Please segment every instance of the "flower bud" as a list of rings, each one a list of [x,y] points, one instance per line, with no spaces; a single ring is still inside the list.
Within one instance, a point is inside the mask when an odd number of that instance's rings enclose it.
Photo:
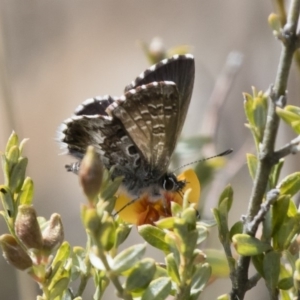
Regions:
[[[50,251],[53,251],[57,249],[62,243],[64,239],[64,233],[63,226],[60,215],[55,213],[53,214],[52,214],[48,223],[46,227],[43,231],[42,233],[43,241],[43,249]]]
[[[18,212],[15,224],[15,230],[18,237],[22,242],[28,249],[34,248],[35,249],[42,249],[42,237],[35,210],[32,206],[28,205],[20,205],[18,208]]]
[[[96,152],[94,147],[89,146],[85,155],[81,163],[79,173],[79,177],[81,185],[85,194],[90,201],[94,201],[96,197],[99,193],[102,181],[103,175],[103,168],[102,163],[99,156]]]
[[[3,234],[5,235],[0,236],[0,245],[2,249],[4,258],[6,259],[8,263],[9,263],[15,267],[20,270],[25,270],[31,267],[32,265],[32,261],[28,254],[27,254],[12,235],[8,234]]]
[[[86,229],[88,229],[92,232],[96,233],[101,225],[100,219],[95,208],[84,206],[82,206],[81,211],[81,217],[84,225]]]

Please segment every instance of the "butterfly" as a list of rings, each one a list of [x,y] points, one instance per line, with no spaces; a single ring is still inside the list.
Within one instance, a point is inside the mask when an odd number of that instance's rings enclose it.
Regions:
[[[79,162],[69,166],[69,170],[76,173],[80,167],[80,163],[89,145],[93,146],[107,169],[114,167],[112,177],[123,176],[122,188],[129,194],[132,199],[137,199],[146,193],[150,201],[154,202],[163,197],[165,191],[172,192],[181,192],[186,184],[185,180],[179,180],[172,172],[168,171],[170,160],[183,126],[187,113],[192,95],[195,72],[195,65],[193,55],[185,55],[175,55],[152,66],[141,74],[130,84],[125,87],[124,95],[114,98],[110,96],[98,97],[86,100],[75,111],[75,115],[64,121],[59,130],[59,139],[63,144],[69,154],[77,158]]]

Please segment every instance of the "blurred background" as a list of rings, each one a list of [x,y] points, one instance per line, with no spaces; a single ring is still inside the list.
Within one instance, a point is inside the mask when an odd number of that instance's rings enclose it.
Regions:
[[[43,0],[0,0],[0,149],[4,151],[6,142],[12,130],[16,131],[20,138],[29,138],[25,151],[29,159],[28,174],[35,182],[35,204],[38,214],[47,218],[54,212],[61,214],[64,224],[66,239],[73,245],[85,246],[85,236],[79,215],[80,205],[84,200],[76,175],[65,172],[64,165],[74,160],[70,157],[63,156],[55,139],[57,129],[63,120],[71,116],[75,108],[87,98],[108,94],[113,96],[122,94],[124,87],[150,65],[140,46],[140,40],[149,43],[157,36],[162,39],[166,48],[181,45],[189,45],[196,62],[196,77],[192,101],[183,132],[185,137],[207,132],[205,125],[212,121],[207,118],[211,99],[222,99],[222,108],[217,116],[218,125],[215,129],[215,150],[204,155],[211,155],[232,147],[235,152],[219,178],[224,186],[230,181],[235,191],[234,202],[230,217],[233,224],[246,212],[251,186],[251,179],[247,171],[245,153],[255,151],[252,143],[247,144],[250,134],[244,126],[245,121],[242,92],[251,92],[251,85],[264,92],[274,80],[280,53],[280,44],[273,36],[267,22],[268,15],[274,11],[271,0],[260,1],[212,0],[208,1],[200,0],[181,1],[177,0],[154,0],[150,1],[132,0],[88,0]],[[14,271],[0,256],[0,283],[1,299],[13,300],[20,299],[34,299],[39,290],[26,274]],[[221,279],[209,286],[201,299],[213,299],[231,289],[229,279]],[[290,76],[288,102],[299,104],[299,74],[295,67]],[[260,281],[259,287],[248,293],[246,299],[266,299],[265,285]],[[288,142],[294,134],[283,127],[280,131],[278,146]],[[284,172],[300,170],[296,157],[288,157]],[[221,248],[216,232],[212,231],[208,247]],[[207,217],[217,200],[217,194],[205,204],[204,213]],[[6,232],[4,221],[0,218],[0,235]],[[134,233],[128,243],[135,243],[141,239]],[[105,299],[115,299],[112,289],[107,294]],[[224,74],[229,74],[229,82],[220,80]],[[92,292],[87,292],[84,299],[91,299]],[[152,256],[152,250],[149,246],[147,255]]]

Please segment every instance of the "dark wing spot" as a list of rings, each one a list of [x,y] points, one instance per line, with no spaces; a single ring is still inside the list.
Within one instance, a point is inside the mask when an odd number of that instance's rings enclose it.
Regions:
[[[135,146],[133,145],[131,145],[127,148],[129,155],[133,156],[131,155],[134,155],[138,153],[138,152]]]

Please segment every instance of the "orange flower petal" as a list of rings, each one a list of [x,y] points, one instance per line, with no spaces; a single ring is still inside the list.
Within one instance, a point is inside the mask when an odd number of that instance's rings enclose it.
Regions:
[[[124,193],[120,193],[116,201],[115,206],[115,211],[119,213],[120,218],[126,222],[133,224],[137,224],[138,220],[139,213],[138,212],[143,210],[139,199],[136,201],[128,205],[128,203],[133,199],[131,199]]]
[[[184,193],[187,189],[191,188],[191,191],[189,195],[189,202],[192,203],[198,203],[200,196],[201,187],[200,189],[200,183],[196,174],[193,169],[188,169],[182,173],[177,177],[179,181],[180,180],[185,180],[186,182],[186,184],[183,190]]]

